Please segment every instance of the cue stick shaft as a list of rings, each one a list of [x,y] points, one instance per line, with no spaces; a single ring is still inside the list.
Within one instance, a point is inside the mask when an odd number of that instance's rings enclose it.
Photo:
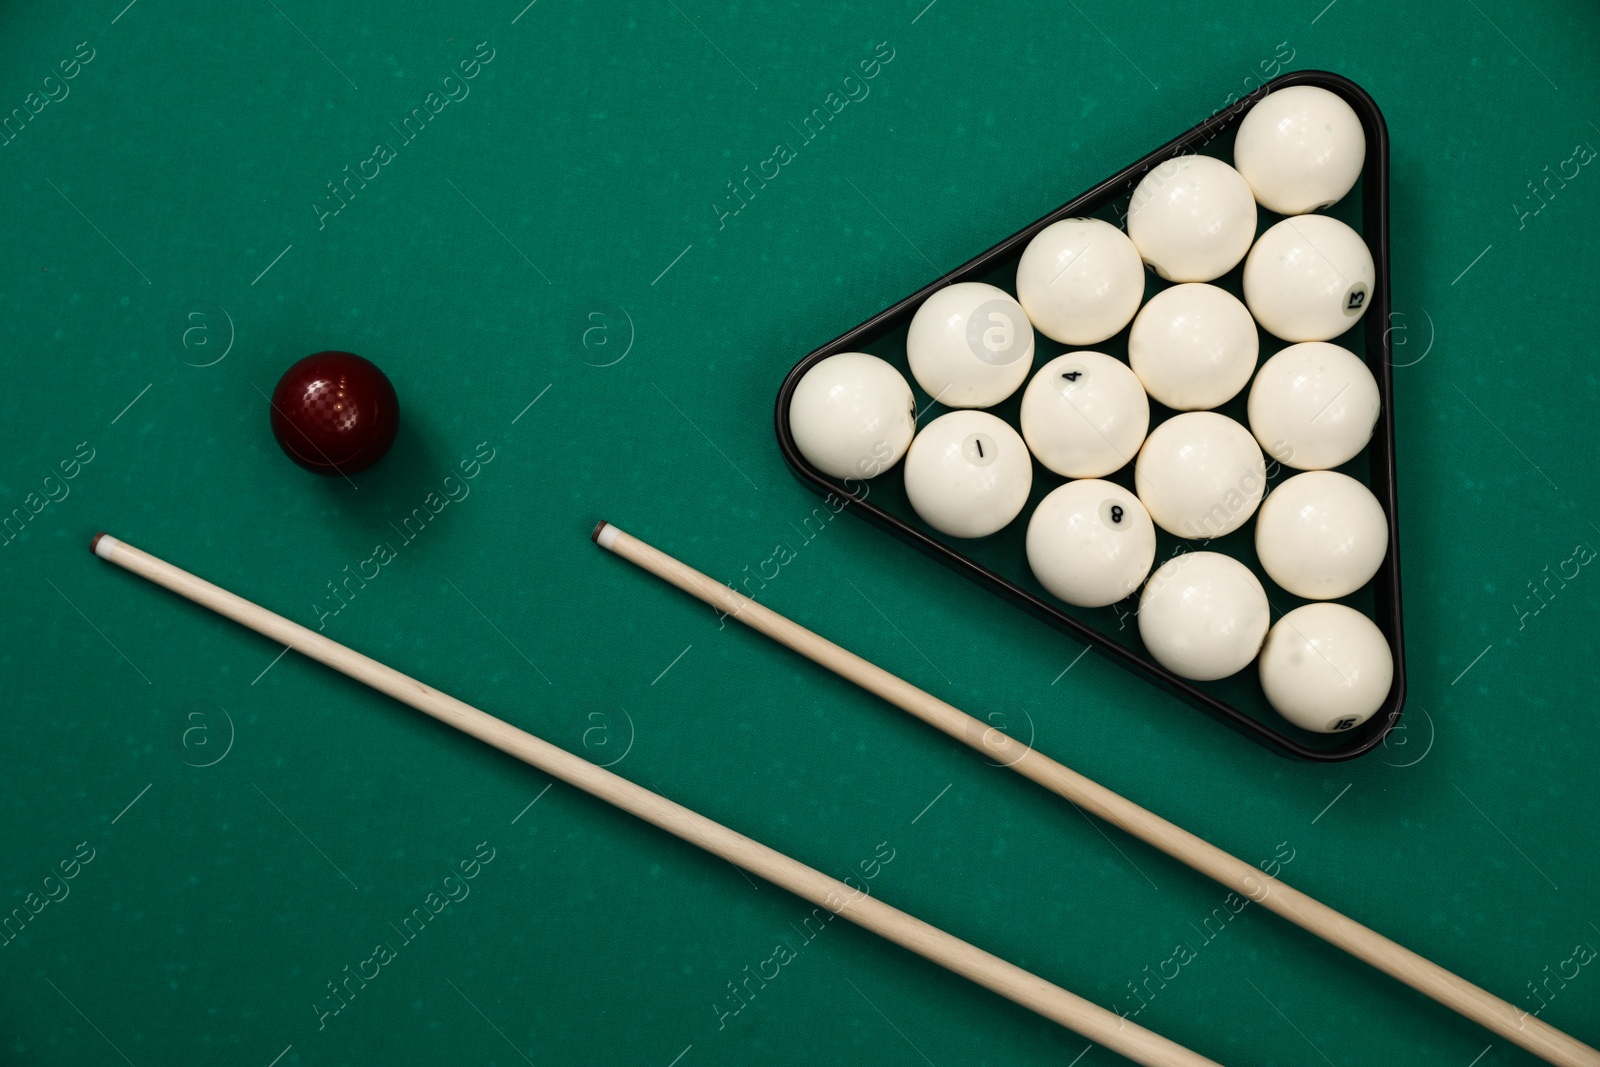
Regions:
[[[1558,1067],[1600,1067],[1600,1052],[1309,896],[1005,734],[604,521],[592,535],[601,546],[955,738],[992,757],[1039,784],[1400,981]]]
[[[989,989],[1133,1061],[1151,1067],[1220,1067],[1213,1061],[892,906],[647,789],[143,551],[102,533],[91,544],[96,555],[367,685],[840,916]]]

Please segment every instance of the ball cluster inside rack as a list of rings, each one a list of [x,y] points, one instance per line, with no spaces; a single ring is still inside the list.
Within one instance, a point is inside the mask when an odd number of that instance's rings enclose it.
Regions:
[[[1200,681],[1226,678],[1256,664],[1267,701],[1286,721],[1311,732],[1336,733],[1363,723],[1384,703],[1394,677],[1393,655],[1380,629],[1361,611],[1340,602],[1371,582],[1389,550],[1387,516],[1364,483],[1337,470],[1368,447],[1379,413],[1379,386],[1364,360],[1336,342],[1366,314],[1375,278],[1374,258],[1358,231],[1321,211],[1343,200],[1362,174],[1367,145],[1358,115],[1340,96],[1318,86],[1279,89],[1258,100],[1238,125],[1230,162],[1207,155],[1178,155],[1149,170],[1130,194],[1124,228],[1098,218],[1061,219],[1035,234],[1016,265],[1015,292],[977,281],[937,289],[916,311],[905,338],[906,365],[922,390],[945,411],[919,428],[915,393],[899,369],[877,355],[846,351],[820,360],[797,383],[789,408],[790,430],[803,457],[831,478],[870,479],[898,470],[911,508],[925,525],[950,538],[985,538],[1020,520],[1031,496],[1036,464],[1066,481],[1044,496],[1026,517],[1026,562],[1047,593],[1077,608],[1106,608],[1137,595],[1137,630],[1150,656],[1177,676]],[[1248,564],[1204,544],[1249,526],[1265,583]],[[1192,547],[1156,564],[1157,527]],[[1273,588],[1309,601],[1272,621]],[[1244,422],[1215,410],[1247,391]],[[1068,350],[1036,361],[1036,332]],[[1214,282],[1241,265],[1241,299]],[[1268,461],[1297,472],[1267,492]],[[1127,361],[1094,348],[1114,338],[1126,339]],[[1258,367],[1264,334],[1288,343]],[[1013,422],[990,412],[1021,390]],[[1147,269],[1169,284],[1145,301]],[[1258,235],[1258,207],[1283,217]],[[1151,430],[1151,400],[1174,413]],[[1133,490],[1105,479],[1131,466]]]

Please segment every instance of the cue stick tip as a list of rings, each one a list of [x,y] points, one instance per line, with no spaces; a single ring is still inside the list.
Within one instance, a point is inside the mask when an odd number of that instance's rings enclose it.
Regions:
[[[614,543],[619,532],[618,528],[602,519],[594,528],[591,534],[592,540],[601,547],[609,550]]]
[[[120,542],[115,538],[103,531],[96,534],[91,541],[90,548],[92,553],[102,559],[109,559],[112,551]]]

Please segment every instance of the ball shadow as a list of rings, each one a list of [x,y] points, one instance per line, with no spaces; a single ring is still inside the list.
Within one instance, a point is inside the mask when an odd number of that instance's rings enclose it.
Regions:
[[[402,423],[389,453],[375,465],[347,479],[327,478],[326,491],[337,498],[337,505],[380,541],[387,541],[396,551],[417,551],[436,538],[422,536],[431,525],[448,520],[449,503],[435,514],[425,503],[430,493],[449,502],[444,480],[446,476],[457,473],[456,463],[449,457],[441,436],[423,413],[402,409]],[[406,525],[406,520],[419,510],[427,519]]]

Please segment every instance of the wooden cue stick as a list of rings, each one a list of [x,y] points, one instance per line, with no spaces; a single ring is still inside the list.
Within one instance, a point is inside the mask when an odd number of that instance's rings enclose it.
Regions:
[[[264,635],[494,747],[928,959],[1146,1067],[1220,1067],[1215,1062],[952,935],[592,763],[111,536],[101,532],[90,545],[95,555]]]
[[[1549,1062],[1564,1067],[1600,1067],[1600,1052],[1284,883],[1014,739],[604,521],[592,534],[596,543],[955,738],[998,759],[1017,772],[1206,875]]]

